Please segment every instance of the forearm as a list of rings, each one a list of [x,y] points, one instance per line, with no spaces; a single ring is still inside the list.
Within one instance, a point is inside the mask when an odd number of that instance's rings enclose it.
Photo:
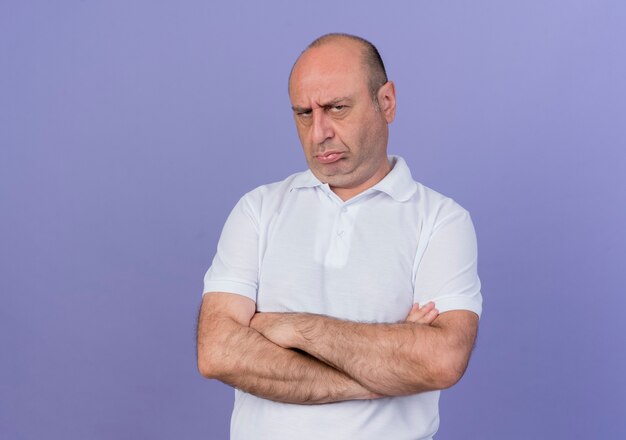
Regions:
[[[430,326],[408,322],[389,324],[366,324],[340,320],[320,315],[304,314],[276,314],[272,317],[258,314],[252,322],[253,327],[259,326],[261,332],[282,346],[297,348],[344,372],[370,390],[385,395],[405,395],[425,391],[446,388],[454,384],[462,375],[467,363],[467,343],[451,338],[448,332],[434,324]],[[268,319],[276,322],[267,328],[262,321]]]
[[[198,344],[199,362],[203,375],[217,379],[232,386],[260,397],[281,402],[303,404],[316,404],[347,400],[374,398],[375,395],[345,374],[307,355],[280,347],[265,338],[255,330],[240,324],[226,317],[212,318],[210,325],[206,326],[206,331],[199,335]]]
[[[338,320],[322,316],[306,315],[304,320],[298,324],[293,345],[345,373],[372,390],[389,395],[402,395],[409,394],[441,388],[436,378],[434,361],[435,353],[433,349],[437,343],[438,329],[411,323],[379,324],[365,324]]]

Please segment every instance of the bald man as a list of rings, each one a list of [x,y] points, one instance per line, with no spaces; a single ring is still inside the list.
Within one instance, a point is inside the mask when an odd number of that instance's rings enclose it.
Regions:
[[[296,126],[309,169],[278,182],[262,186],[241,197],[224,226],[214,261],[205,276],[203,297],[198,324],[198,366],[202,375],[236,387],[231,426],[231,439],[430,439],[437,432],[439,391],[455,384],[464,374],[476,336],[482,301],[478,276],[475,234],[469,214],[456,202],[414,181],[403,158],[387,154],[388,127],[395,117],[396,99],[394,84],[388,80],[380,54],[370,42],[352,35],[330,34],[313,41],[295,62],[289,81],[289,93]]]

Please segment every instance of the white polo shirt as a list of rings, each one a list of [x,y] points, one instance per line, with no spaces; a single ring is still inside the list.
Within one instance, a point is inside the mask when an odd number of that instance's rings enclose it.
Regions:
[[[255,300],[259,312],[308,312],[361,322],[396,322],[404,320],[414,301],[422,304],[433,300],[440,313],[457,309],[471,310],[480,316],[482,300],[477,272],[477,254],[475,234],[469,214],[454,201],[414,181],[404,159],[391,155],[392,170],[378,184],[345,202],[309,171],[295,174],[280,182],[259,187],[242,197],[231,213],[223,229],[215,258],[204,279],[204,292],[227,292],[239,294]],[[278,403],[237,390],[231,423],[231,438],[235,440],[328,439],[430,439],[438,429],[438,391],[406,396],[363,401],[351,401],[312,406]]]

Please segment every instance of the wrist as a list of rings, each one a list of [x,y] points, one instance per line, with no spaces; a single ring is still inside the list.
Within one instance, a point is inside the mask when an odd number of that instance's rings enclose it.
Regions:
[[[294,325],[293,328],[294,342],[293,346],[298,349],[306,351],[308,347],[310,347],[311,343],[316,340],[320,331],[322,317],[314,314],[303,313],[295,315]]]

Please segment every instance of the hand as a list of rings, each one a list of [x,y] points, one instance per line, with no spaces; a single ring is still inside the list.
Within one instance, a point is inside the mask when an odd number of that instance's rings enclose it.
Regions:
[[[435,308],[435,304],[433,302],[429,302],[424,305],[421,309],[418,303],[414,304],[405,320],[407,322],[411,322],[423,325],[429,325],[436,319],[439,314],[438,310]]]

